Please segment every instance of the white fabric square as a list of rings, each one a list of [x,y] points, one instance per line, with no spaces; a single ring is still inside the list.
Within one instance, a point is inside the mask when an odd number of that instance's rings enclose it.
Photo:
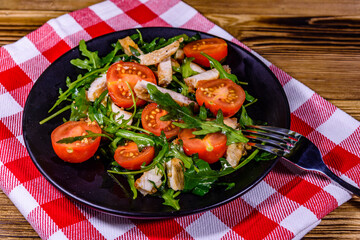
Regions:
[[[48,23],[56,32],[62,39],[73,34],[83,30],[83,29],[75,20],[75,19],[68,14],[66,14],[54,19],[52,19],[48,21]]]
[[[350,199],[351,197],[350,193],[349,193],[341,187],[340,187],[336,184],[330,184],[323,188],[323,190],[327,192],[334,197],[337,201],[339,206]]]
[[[38,49],[35,46],[27,37],[24,37],[11,44],[5,45],[4,47],[9,53],[13,59],[18,65],[23,63],[39,55],[40,53]]]
[[[254,208],[272,195],[277,191],[274,189],[264,181],[262,181],[259,183],[253,188],[246,193],[241,198]]]
[[[194,239],[199,240],[215,240],[221,239],[229,230],[230,232],[230,228],[225,225],[222,221],[209,211],[208,211],[201,216],[187,227],[186,230]]]
[[[17,103],[9,93],[5,93],[0,95],[0,118],[1,118],[13,115],[21,111],[22,111],[22,107]]]
[[[161,15],[160,14],[160,18],[161,18],[174,27],[179,27],[183,25],[193,17],[196,15],[197,11],[186,4],[184,2],[180,1],[180,2]]]
[[[292,232],[296,235],[302,231],[311,224],[313,224],[318,221],[317,217],[308,209],[302,206],[301,206],[293,212],[280,223],[280,225]]]
[[[308,100],[309,100],[314,93],[314,91],[313,91],[304,85],[300,82],[294,79],[292,79],[284,85],[284,90],[287,96],[290,108],[290,111],[293,112]]]
[[[223,29],[216,25],[214,25],[214,27],[209,30],[208,33],[211,34],[221,37],[229,41],[231,41],[234,37],[227,32]]]
[[[115,239],[120,236],[121,236],[131,229],[136,226],[130,221],[131,220],[125,218],[121,218],[109,215],[100,215],[100,217],[94,217],[89,219],[89,221],[107,240]]]
[[[11,200],[14,204],[25,217],[27,217],[29,213],[37,207],[40,205],[37,202],[32,196],[26,189],[23,185],[18,185],[20,186],[15,187],[8,195]]]
[[[294,237],[292,240],[299,240],[303,239],[303,237],[318,225],[320,224],[321,220],[318,220],[318,221],[310,225],[304,229],[296,235]]]
[[[121,9],[116,6],[113,2],[109,1],[105,1],[91,6],[89,8],[93,11],[103,20],[107,20],[118,15],[122,14],[123,12]]]
[[[68,239],[65,235],[61,230],[59,230],[57,231],[48,238],[48,240],[68,240]]]
[[[318,131],[336,144],[340,143],[348,137],[360,126],[360,122],[359,122],[346,113],[339,109],[336,109],[336,110],[328,120],[321,125],[316,129]]]

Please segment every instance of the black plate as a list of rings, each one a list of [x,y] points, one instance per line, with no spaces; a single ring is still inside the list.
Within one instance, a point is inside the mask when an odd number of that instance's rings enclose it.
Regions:
[[[41,173],[57,188],[71,198],[92,208],[115,215],[134,218],[153,218],[176,217],[201,212],[224,204],[240,196],[253,187],[267,175],[277,161],[251,162],[235,173],[226,177],[223,181],[235,182],[237,186],[225,192],[223,187],[215,188],[203,198],[190,194],[180,194],[181,211],[175,211],[169,207],[162,205],[162,199],[150,196],[146,197],[139,196],[135,201],[127,194],[128,186],[127,181],[121,181],[127,190],[124,190],[109,177],[106,172],[106,166],[100,161],[93,159],[81,164],[69,164],[59,159],[52,150],[50,135],[53,129],[62,123],[62,117],[68,117],[68,114],[61,115],[40,126],[39,121],[49,116],[48,111],[57,99],[59,88],[65,89],[65,80],[68,75],[73,79],[81,72],[70,64],[70,60],[80,56],[78,48],[74,48],[59,58],[42,74],[33,87],[29,95],[24,108],[23,123],[23,133],[26,146],[31,158]],[[256,119],[268,122],[268,124],[286,128],[290,128],[290,114],[287,99],[279,82],[273,73],[256,57],[244,49],[228,41],[229,53],[225,63],[229,65],[234,73],[242,80],[246,80],[250,84],[245,88],[254,96],[260,100],[248,109],[250,116]],[[135,29],[131,29],[105,35],[87,42],[88,48],[93,51],[98,50],[100,57],[112,50],[111,44],[115,42],[120,38],[136,33]],[[163,37],[167,38],[184,33],[190,36],[198,32],[184,29],[155,27],[141,29],[145,41],[149,41],[156,37]],[[209,38],[214,36],[204,33],[200,33],[202,38]]]

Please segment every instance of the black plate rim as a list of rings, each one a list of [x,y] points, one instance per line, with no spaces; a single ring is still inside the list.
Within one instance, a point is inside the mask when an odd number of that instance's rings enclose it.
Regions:
[[[210,210],[230,202],[243,195],[258,184],[258,183],[264,179],[278,162],[280,158],[276,158],[268,169],[255,181],[251,185],[244,189],[239,193],[223,201],[220,201],[212,205],[198,209],[186,211],[181,211],[149,213],[122,211],[111,209],[98,205],[94,204],[71,193],[62,187],[49,176],[47,172],[40,166],[30,148],[27,138],[26,125],[25,121],[27,114],[29,103],[29,97],[32,93],[32,89],[38,85],[40,81],[36,81],[28,95],[24,106],[22,123],[23,137],[26,148],[32,161],[43,176],[56,188],[65,195],[79,203],[87,206],[93,209],[107,214],[134,219],[159,219],[179,217],[190,215]],[[275,82],[281,90],[282,97],[285,101],[287,118],[286,123],[290,129],[291,120],[290,122],[290,109],[287,97],[280,82],[276,76],[263,61],[247,49],[241,46],[223,38],[226,42],[236,48],[240,48],[247,53],[263,66],[272,77],[277,80]],[[131,31],[137,29],[161,29],[164,31],[168,29],[173,29],[189,31],[195,34],[199,33],[214,37],[220,37],[215,35],[204,32],[191,29],[167,27],[144,27],[142,28],[131,28],[113,32],[111,33],[105,34],[89,40],[85,43],[91,43],[107,36],[121,32]],[[77,46],[69,50],[59,57],[45,69],[45,71],[39,76],[37,80],[41,79],[48,71],[51,71],[51,66],[62,59],[63,56],[77,50],[79,46]]]

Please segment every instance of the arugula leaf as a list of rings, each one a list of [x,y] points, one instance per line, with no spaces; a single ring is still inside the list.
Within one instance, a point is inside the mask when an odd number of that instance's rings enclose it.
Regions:
[[[254,157],[254,160],[257,161],[269,161],[275,159],[277,156],[271,153],[265,151],[261,151],[259,154]]]
[[[183,149],[181,145],[177,144],[171,144],[170,146],[170,150],[167,154],[168,157],[171,157],[180,159],[183,163],[185,168],[189,169],[193,164],[193,162],[192,158],[186,155],[183,151]]]
[[[246,142],[249,140],[244,137],[240,130],[236,130],[224,124],[222,112],[218,111],[217,119],[209,121],[203,120],[193,114],[189,107],[181,106],[175,102],[169,94],[160,92],[154,85],[148,84],[147,87],[150,98],[162,108],[168,112],[168,114],[162,117],[161,120],[168,120],[172,119],[174,120],[181,119],[185,123],[174,122],[173,124],[182,128],[197,128],[198,130],[193,132],[194,135],[205,135],[209,133],[221,132],[227,136],[227,145],[238,142]]]
[[[135,180],[134,175],[126,175],[130,188],[133,194],[133,199],[136,199],[137,197],[137,193],[138,193],[136,188],[135,185]]]
[[[207,111],[205,106],[203,105],[201,106],[200,107],[199,116],[200,120],[205,121],[207,118]]]
[[[100,65],[104,66],[104,65],[108,66],[115,62],[114,60],[117,53],[119,51],[123,49],[120,43],[119,42],[118,40],[115,44],[114,49],[114,50],[109,53],[104,57],[101,59],[101,63],[103,63]]]
[[[194,71],[190,66],[191,62],[196,58],[185,58],[183,61],[182,65],[180,67],[180,71],[182,75],[182,76],[184,79],[191,76],[198,74],[198,72]]]
[[[86,69],[89,71],[96,69],[101,67],[101,59],[99,58],[98,53],[97,51],[93,52],[88,50],[86,44],[84,40],[81,40],[79,43],[79,49],[82,55],[88,58],[83,60],[79,59],[74,59],[70,61],[70,63],[82,69]]]
[[[197,159],[195,163],[198,169],[196,172],[195,167],[194,165],[184,173],[185,182],[184,187],[184,191],[187,192],[191,192],[196,195],[203,196],[208,193],[211,188],[213,183],[218,180],[218,175],[216,171],[212,170],[209,164],[201,159]]]
[[[84,88],[79,89],[75,87],[74,92],[72,95],[73,102],[71,104],[71,110],[70,121],[76,121],[86,117],[87,115],[87,111],[90,104],[86,97],[86,92]]]
[[[163,205],[166,205],[171,207],[175,209],[176,210],[180,210],[179,199],[175,199],[180,193],[181,192],[176,192],[172,189],[168,189],[164,191],[161,196],[164,200]]]
[[[254,125],[254,122],[247,113],[246,109],[243,105],[241,108],[242,110],[239,121],[240,125],[243,127],[250,125]]]
[[[189,87],[183,82],[179,80],[178,79],[174,74],[172,77],[172,80],[178,84],[179,86],[180,84],[181,91],[180,93],[185,96],[188,97],[189,91]]]
[[[131,140],[135,142],[139,148],[141,148],[149,146],[154,146],[155,144],[153,137],[140,133],[136,133],[132,131],[123,129],[119,129],[116,133],[116,136]]]
[[[69,137],[63,138],[56,142],[59,143],[68,144],[72,143],[76,141],[80,141],[86,138],[90,138],[94,139],[98,137],[105,137],[110,139],[111,141],[112,139],[112,138],[106,134],[102,134],[94,133],[88,130],[86,130],[87,134],[85,135],[77,136],[73,137]]]

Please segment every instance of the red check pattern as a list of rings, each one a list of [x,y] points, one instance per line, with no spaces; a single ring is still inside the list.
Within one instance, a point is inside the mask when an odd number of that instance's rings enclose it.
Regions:
[[[43,239],[230,239],[299,239],[318,224],[323,217],[350,198],[350,194],[333,184],[326,178],[314,173],[304,172],[285,162],[280,162],[263,181],[243,196],[227,204],[207,212],[179,218],[154,221],[131,220],[101,213],[75,203],[67,198],[46,181],[32,163],[25,148],[22,136],[21,125],[22,113],[26,97],[37,78],[53,61],[70,49],[76,46],[81,39],[88,40],[103,34],[124,29],[147,26],[168,26],[188,28],[203,31],[220,36],[251,50],[186,4],[178,0],[166,0],[131,1],[113,0],[100,3],[50,20],[43,26],[16,42],[0,48],[0,186]],[[305,135],[319,147],[325,161],[333,171],[348,181],[360,185],[360,123],[331,104],[256,53],[252,51],[270,68],[279,79],[287,95],[291,110],[292,129]]]

